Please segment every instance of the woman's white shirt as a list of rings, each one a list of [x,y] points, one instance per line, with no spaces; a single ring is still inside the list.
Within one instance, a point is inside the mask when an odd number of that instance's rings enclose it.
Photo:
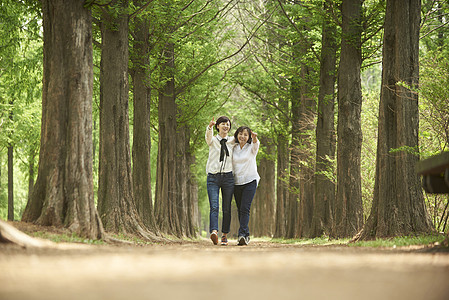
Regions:
[[[234,148],[233,155],[233,159],[234,177],[235,185],[243,185],[251,182],[256,179],[258,185],[260,177],[257,171],[256,157],[257,155],[260,143],[258,140],[257,143],[245,144],[242,149],[237,142]]]
[[[233,136],[229,136],[228,135],[226,145],[229,153],[229,157],[225,155],[223,161],[219,161],[220,158],[221,146],[220,142],[223,138],[219,135],[213,136],[213,128],[209,128],[207,125],[205,136],[206,142],[209,147],[209,155],[208,160],[206,166],[206,173],[216,174],[219,173],[227,173],[233,171],[233,151],[235,143],[235,139]]]

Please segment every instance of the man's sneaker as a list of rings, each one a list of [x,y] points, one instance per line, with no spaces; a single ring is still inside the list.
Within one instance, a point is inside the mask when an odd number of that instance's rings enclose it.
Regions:
[[[210,234],[210,238],[215,246],[216,245],[218,244],[218,235],[216,231],[214,231]]]
[[[245,239],[246,240],[246,244],[247,246],[250,242],[250,238],[248,235]]]
[[[239,236],[238,241],[238,245],[240,246],[247,245],[247,241],[245,237],[243,236]]]
[[[221,245],[223,246],[227,246],[228,244],[227,237],[223,235],[221,239]]]

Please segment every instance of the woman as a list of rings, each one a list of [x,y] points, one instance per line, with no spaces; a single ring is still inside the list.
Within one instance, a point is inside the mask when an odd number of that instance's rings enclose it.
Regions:
[[[220,188],[222,195],[222,212],[223,216],[222,225],[222,232],[221,245],[228,245],[227,236],[230,230],[231,216],[231,204],[234,187],[234,183],[232,157],[234,143],[234,137],[227,137],[231,127],[231,122],[229,118],[225,116],[220,116],[215,123],[213,117],[206,130],[205,138],[209,148],[209,155],[206,167],[207,177],[207,188],[210,206],[210,238],[215,246],[218,244],[218,226],[219,204],[219,194]],[[213,126],[219,133],[213,137]]]
[[[249,245],[250,236],[248,225],[249,221],[251,204],[255,194],[260,178],[257,169],[256,158],[260,144],[257,138],[257,134],[248,127],[242,126],[237,129],[234,135],[234,137],[237,142],[234,148],[233,155],[233,165],[235,185],[234,188],[234,196],[238,209],[238,213],[240,225],[238,236],[238,245]]]

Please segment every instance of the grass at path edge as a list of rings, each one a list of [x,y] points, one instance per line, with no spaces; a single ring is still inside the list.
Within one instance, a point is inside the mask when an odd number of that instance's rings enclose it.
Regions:
[[[373,248],[381,247],[392,248],[409,246],[418,245],[425,245],[436,246],[441,245],[444,240],[446,236],[443,234],[432,234],[428,235],[406,236],[402,236],[387,238],[377,238],[376,240],[364,241],[360,241],[351,243],[349,238],[345,239],[331,239],[327,237],[321,237],[310,239],[272,239],[269,241],[283,244],[308,245],[345,245],[355,247],[375,247]]]

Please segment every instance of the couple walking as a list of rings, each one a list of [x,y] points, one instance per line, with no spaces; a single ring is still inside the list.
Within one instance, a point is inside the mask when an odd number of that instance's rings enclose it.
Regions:
[[[220,116],[215,123],[213,118],[207,127],[205,136],[209,149],[209,155],[206,167],[207,177],[207,188],[210,206],[210,238],[216,246],[218,242],[219,190],[222,194],[222,215],[223,213],[221,245],[228,245],[227,236],[230,230],[231,216],[231,203],[233,194],[237,205],[240,225],[238,235],[238,245],[248,245],[250,239],[248,226],[250,213],[251,204],[260,178],[257,171],[256,158],[260,143],[257,138],[257,134],[248,127],[244,126],[238,128],[233,136],[228,137],[231,127],[231,122],[229,118],[225,116]],[[213,131],[214,126],[218,133],[214,136]]]

